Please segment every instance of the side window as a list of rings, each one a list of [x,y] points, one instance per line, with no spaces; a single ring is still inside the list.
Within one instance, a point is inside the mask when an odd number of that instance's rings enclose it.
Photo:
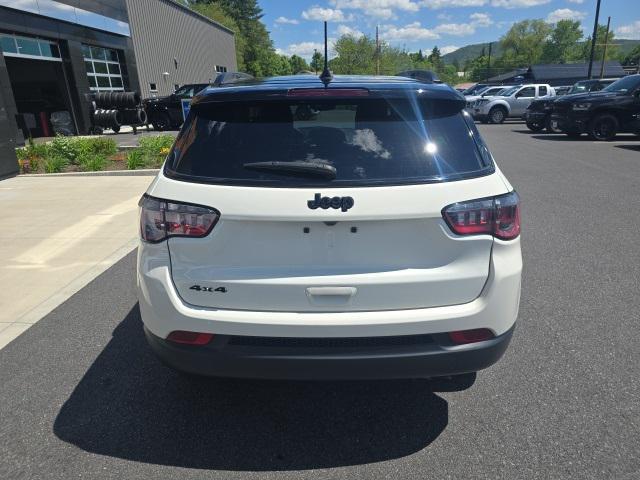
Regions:
[[[546,96],[548,94],[548,90],[546,86],[540,86],[539,89],[539,96]]]
[[[535,87],[526,87],[522,89],[516,94],[517,99],[518,98],[531,98],[535,97]]]
[[[603,86],[599,83],[595,83],[591,86],[590,91],[590,92],[594,92],[602,90]]]

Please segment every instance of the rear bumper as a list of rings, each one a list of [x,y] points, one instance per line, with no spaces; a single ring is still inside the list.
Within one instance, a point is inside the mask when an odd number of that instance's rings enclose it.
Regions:
[[[341,342],[320,348],[318,342],[298,344],[290,339],[250,337],[248,342],[244,341],[248,337],[216,336],[208,346],[189,346],[172,343],[158,337],[145,328],[146,337],[152,349],[163,362],[174,369],[194,374],[221,377],[307,380],[424,378],[473,372],[489,367],[502,357],[511,339],[514,328],[490,340],[456,347],[450,343],[446,334],[420,336],[404,341],[405,345],[378,346],[374,344],[366,346],[361,340],[358,347]]]

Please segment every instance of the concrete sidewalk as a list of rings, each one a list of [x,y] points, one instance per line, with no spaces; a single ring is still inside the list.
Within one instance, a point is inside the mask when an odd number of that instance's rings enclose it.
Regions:
[[[0,237],[0,349],[80,289],[90,281],[136,247],[138,233],[137,202],[152,180],[151,176],[92,176],[44,177],[17,177],[0,182],[0,201],[2,220]]]

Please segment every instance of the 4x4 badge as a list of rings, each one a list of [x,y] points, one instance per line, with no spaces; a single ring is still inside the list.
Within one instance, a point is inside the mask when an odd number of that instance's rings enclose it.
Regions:
[[[314,199],[307,202],[309,209],[315,209],[319,208],[326,209],[331,208],[336,209],[340,209],[345,212],[354,206],[354,200],[351,196],[341,197],[322,197],[320,193],[316,193]]]

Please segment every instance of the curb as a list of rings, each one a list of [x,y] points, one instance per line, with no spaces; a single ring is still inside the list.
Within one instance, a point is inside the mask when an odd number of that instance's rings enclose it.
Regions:
[[[138,170],[121,170],[105,171],[83,172],[69,172],[61,173],[39,174],[23,174],[17,176],[19,177],[28,177],[32,178],[49,177],[68,177],[99,176],[156,176],[160,170],[158,169],[140,169]]]

